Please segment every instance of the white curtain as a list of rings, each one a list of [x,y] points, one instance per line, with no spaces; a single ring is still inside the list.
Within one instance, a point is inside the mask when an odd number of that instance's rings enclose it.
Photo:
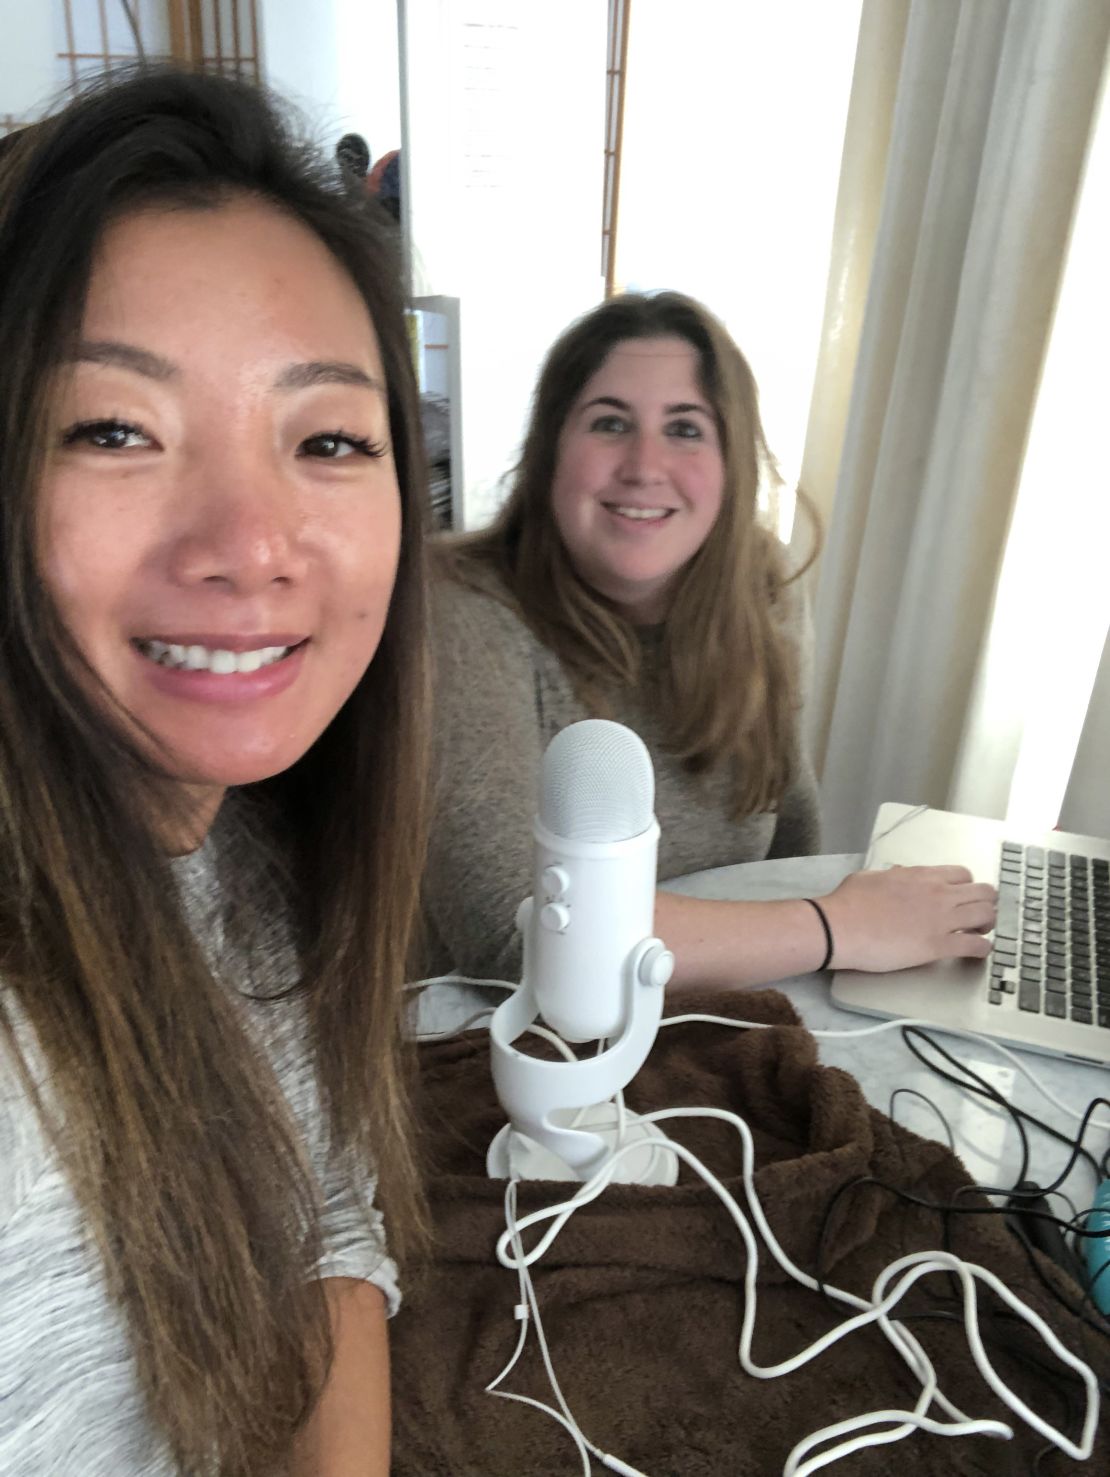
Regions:
[[[1061,811],[1060,822],[1062,830],[1110,837],[1110,749],[1107,744],[1107,736],[1110,732],[1110,637],[1107,638],[1102,655]]]
[[[865,6],[847,140],[821,363],[801,481],[831,513],[816,597],[817,677],[812,708],[814,748],[822,780],[828,849],[860,849],[879,803],[887,799],[949,805],[965,745],[967,718],[995,594],[1110,34],[1110,0],[869,0]]]

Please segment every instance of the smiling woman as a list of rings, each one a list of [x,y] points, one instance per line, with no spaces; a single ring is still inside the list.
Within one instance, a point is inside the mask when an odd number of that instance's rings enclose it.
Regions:
[[[0,1469],[33,1473],[386,1473],[389,1441],[385,1315],[398,1301],[395,1255],[419,1237],[421,1217],[399,1057],[399,1000],[422,854],[425,738],[419,424],[392,243],[363,199],[293,139],[277,107],[251,88],[219,78],[155,70],[96,89],[24,134],[0,168],[0,1109],[0,1391]]]
[[[66,626],[129,722],[172,753],[176,776],[191,785],[206,830],[227,786],[279,774],[305,751],[346,700],[377,647],[392,589],[400,541],[400,501],[389,441],[384,379],[374,330],[363,296],[318,236],[268,203],[241,198],[205,212],[143,209],[108,227],[93,265],[80,344],[60,377],[55,412],[61,425],[43,484],[44,572]]]
[[[677,336],[627,340],[616,345],[584,387],[561,432],[551,495],[552,516],[572,565],[585,583],[643,626],[662,622],[676,577],[706,541],[720,511],[725,470],[715,414],[699,383],[697,354],[689,342]]]
[[[613,717],[633,728],[647,744],[655,767],[660,879],[733,863],[814,851],[820,843],[816,784],[801,733],[809,647],[803,602],[782,546],[758,516],[759,480],[777,475],[764,439],[752,371],[722,325],[693,299],[669,292],[612,298],[570,327],[551,350],[540,376],[524,450],[508,500],[491,529],[440,544],[435,610],[438,794],[425,886],[431,972],[453,967],[486,977],[518,978],[522,955],[514,921],[519,903],[532,889],[530,840],[543,749],[560,728],[588,716]],[[942,956],[988,952],[980,931],[994,922],[993,895],[958,867],[854,875],[821,902],[728,903],[657,894],[655,929],[676,955],[675,983],[763,983],[822,967],[895,968]]]

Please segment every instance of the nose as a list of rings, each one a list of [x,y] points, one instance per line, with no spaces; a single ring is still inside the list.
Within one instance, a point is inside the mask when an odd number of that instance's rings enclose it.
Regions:
[[[621,467],[621,478],[628,486],[645,486],[659,483],[666,479],[667,449],[664,438],[639,428],[628,437]]]
[[[185,585],[218,584],[239,594],[256,594],[276,585],[294,585],[304,577],[307,563],[302,538],[303,515],[294,492],[275,469],[253,460],[251,464],[198,466],[190,486],[181,490],[186,502],[171,555],[173,577]]]

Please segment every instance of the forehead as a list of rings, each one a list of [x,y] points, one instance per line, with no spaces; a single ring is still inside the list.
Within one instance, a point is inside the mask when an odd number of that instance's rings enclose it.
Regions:
[[[579,399],[585,401],[595,395],[611,393],[625,400],[634,397],[689,400],[705,398],[700,385],[700,359],[694,345],[676,335],[625,340],[615,345],[585,385]]]
[[[185,364],[219,354],[270,351],[285,358],[341,357],[378,368],[378,347],[370,313],[355,283],[319,238],[303,224],[270,203],[240,197],[211,208],[148,207],[126,215],[108,226],[95,253],[86,301],[83,331],[85,338],[111,338],[135,343]]]

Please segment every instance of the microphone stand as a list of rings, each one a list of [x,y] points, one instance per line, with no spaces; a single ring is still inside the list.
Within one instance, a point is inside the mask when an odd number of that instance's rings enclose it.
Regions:
[[[653,1046],[662,1014],[664,987],[673,972],[674,958],[658,938],[644,938],[627,955],[622,973],[623,1024],[616,1039],[600,1053],[573,1062],[541,1060],[517,1050],[512,1043],[528,1031],[540,1014],[532,982],[530,947],[533,898],[523,901],[516,920],[525,940],[522,985],[496,1009],[490,1027],[492,1073],[497,1094],[511,1121],[495,1136],[487,1155],[487,1173],[497,1178],[589,1179],[611,1156],[618,1143],[618,1125],[608,1101],[636,1075]],[[677,1178],[677,1155],[655,1149],[623,1156],[613,1178],[627,1183],[674,1184]],[[666,1137],[655,1125],[642,1125],[635,1114],[626,1111],[623,1139]],[[571,1125],[577,1117],[585,1118],[586,1128]]]

